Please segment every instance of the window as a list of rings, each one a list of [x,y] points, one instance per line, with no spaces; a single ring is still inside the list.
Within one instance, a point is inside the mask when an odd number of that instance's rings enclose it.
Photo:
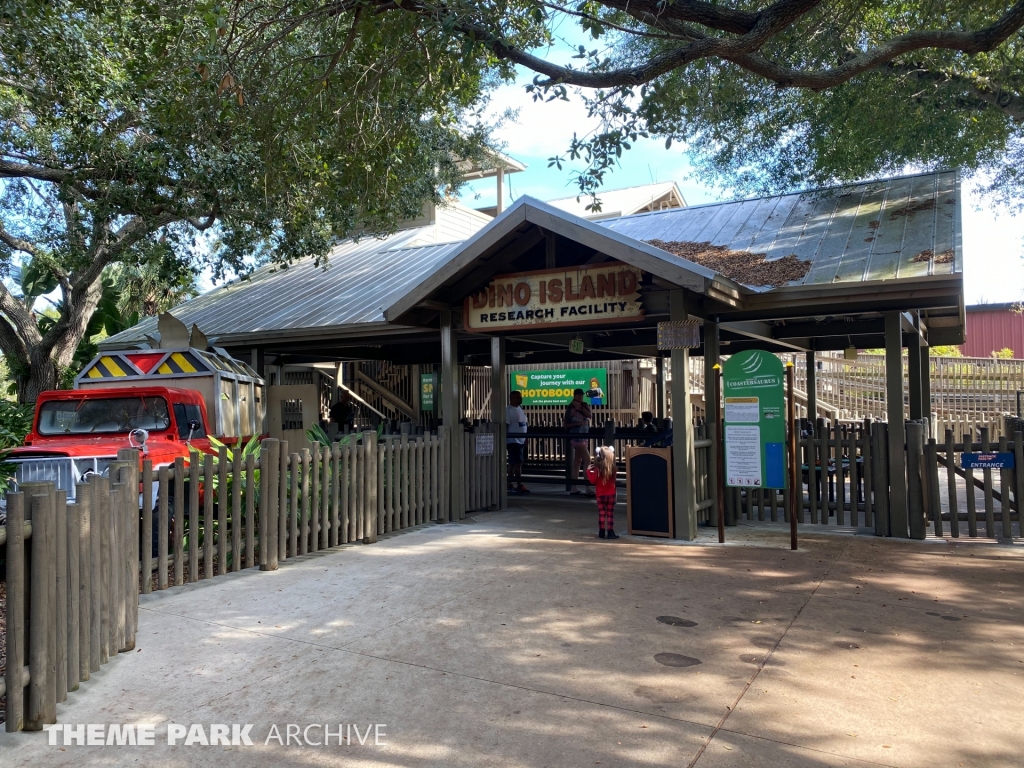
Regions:
[[[137,429],[152,431],[165,430],[171,425],[166,401],[159,397],[124,397],[120,398],[70,399],[45,402],[40,408],[38,426],[38,432],[42,435],[124,433]]]
[[[281,401],[282,417],[282,430],[303,430],[302,399],[285,399]]]
[[[180,438],[186,440],[190,439],[190,434],[192,439],[206,437],[206,432],[201,410],[199,406],[194,404],[189,404],[175,403],[173,407],[179,435]],[[200,425],[198,429],[194,431],[190,430],[189,422],[193,420],[197,421]]]

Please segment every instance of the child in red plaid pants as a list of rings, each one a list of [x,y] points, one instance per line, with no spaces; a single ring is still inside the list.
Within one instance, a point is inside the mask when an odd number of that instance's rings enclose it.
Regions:
[[[596,499],[599,516],[599,538],[615,539],[619,538],[614,531],[614,509],[616,501],[616,469],[613,449],[609,447],[599,447],[586,473],[589,482],[596,487]]]

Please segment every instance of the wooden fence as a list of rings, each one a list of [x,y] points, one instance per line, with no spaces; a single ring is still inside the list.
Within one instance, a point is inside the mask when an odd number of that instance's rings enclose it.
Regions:
[[[946,429],[952,429],[957,436],[969,431],[977,438],[982,427],[987,427],[995,440],[1002,434],[1002,415],[1016,412],[1016,392],[1024,389],[1024,361],[984,358],[931,357],[929,361],[931,401],[926,407],[929,414],[934,414],[936,435],[943,435]],[[861,354],[855,360],[820,352],[817,358],[816,383],[819,411],[827,411],[844,420],[881,419],[886,417],[884,356]],[[804,355],[796,355],[796,389],[806,390],[806,361]],[[905,410],[909,405],[909,396],[904,396]],[[904,356],[904,371],[908,363]]]
[[[66,492],[49,483],[25,483],[7,498],[7,526],[0,526],[0,545],[7,567],[7,671],[0,683],[0,695],[7,694],[6,731],[37,730],[56,721],[56,706],[113,655],[133,649],[138,624],[138,594],[211,578],[254,566],[273,571],[285,559],[352,542],[373,543],[380,536],[448,516],[448,437],[443,427],[438,435],[378,435],[375,431],[349,436],[346,442],[289,453],[287,441],[263,440],[258,457],[220,449],[218,455],[194,453],[188,466],[180,457],[173,466],[153,468],[150,459],[139,460],[138,451],[121,451],[106,477],[94,475],[76,487],[76,503],[67,503]],[[494,489],[474,482],[474,500]]]
[[[944,440],[926,439],[927,427],[923,422],[908,421],[905,458],[906,477],[891,478],[888,451],[888,424],[881,422],[827,424],[821,419],[814,427],[802,433],[798,439],[801,485],[798,523],[866,528],[879,535],[894,535],[922,539],[928,536],[1012,538],[1021,537],[1019,500],[1024,494],[1024,441],[1020,432],[992,441],[987,428],[981,428],[981,441],[972,441],[969,433],[956,443],[952,430],[946,430]],[[725,488],[726,524],[742,521],[789,521],[789,490]],[[1014,453],[1016,468],[999,470],[962,470],[961,452],[993,452]],[[890,508],[893,485],[902,480],[906,494],[906,518]]]
[[[497,442],[499,435],[493,424],[483,422],[462,433],[463,445],[464,511],[474,511],[497,507],[500,503],[500,483],[505,482],[503,466],[499,475],[497,462],[499,453]]]
[[[23,483],[19,491],[7,495],[7,525],[0,528],[0,539],[6,562],[7,611],[7,668],[0,689],[7,696],[6,731],[41,730],[45,724],[56,723],[56,707],[114,655],[133,650],[138,622],[139,515],[131,512],[137,505],[139,474],[134,452],[121,452],[111,464],[108,477],[93,476],[76,486],[76,503],[68,503],[65,490],[56,490],[53,483]]]

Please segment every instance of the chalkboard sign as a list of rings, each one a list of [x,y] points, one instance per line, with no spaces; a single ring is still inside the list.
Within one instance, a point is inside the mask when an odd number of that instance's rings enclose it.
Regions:
[[[627,485],[627,525],[629,534],[650,535],[670,538],[674,536],[674,517],[672,509],[672,448],[628,447],[626,453]]]

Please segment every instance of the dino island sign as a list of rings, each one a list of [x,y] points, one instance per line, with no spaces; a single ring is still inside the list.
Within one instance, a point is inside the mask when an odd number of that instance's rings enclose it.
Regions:
[[[642,273],[640,269],[619,261],[590,266],[552,269],[534,272],[496,276],[486,288],[464,300],[463,325],[467,331],[486,332],[534,327],[547,328],[628,322],[643,319],[644,313],[638,289]]]

